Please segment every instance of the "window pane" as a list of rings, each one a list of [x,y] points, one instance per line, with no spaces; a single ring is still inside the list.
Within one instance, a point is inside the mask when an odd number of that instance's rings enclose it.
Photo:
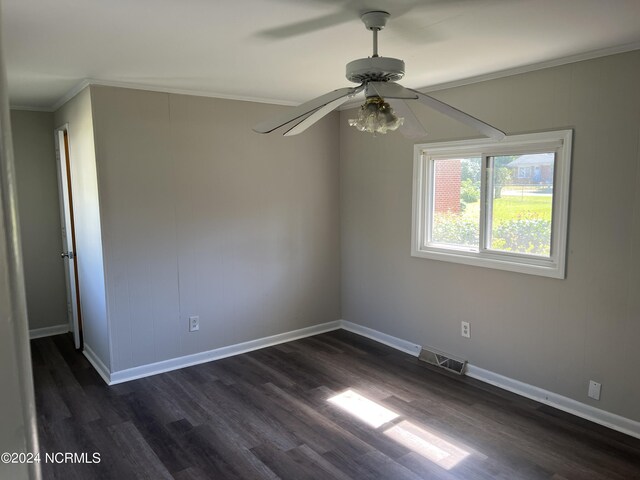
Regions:
[[[433,185],[431,243],[472,248],[477,250],[479,242],[480,194],[481,158],[475,157],[438,160],[433,161]]]
[[[537,153],[522,155],[493,157],[493,171],[492,175],[493,197],[489,230],[491,234],[490,248],[496,250],[550,257],[552,211],[553,207],[553,185],[555,158],[555,153]]]

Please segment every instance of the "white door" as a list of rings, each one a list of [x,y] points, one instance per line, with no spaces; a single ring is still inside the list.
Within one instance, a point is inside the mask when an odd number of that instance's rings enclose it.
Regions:
[[[79,296],[77,258],[75,247],[75,241],[73,207],[73,198],[71,186],[68,131],[66,125],[55,130],[56,155],[58,171],[61,217],[61,229],[63,249],[60,256],[65,263],[65,274],[67,293],[67,302],[68,318],[70,329],[73,333],[75,346],[78,350],[82,348],[82,328]]]

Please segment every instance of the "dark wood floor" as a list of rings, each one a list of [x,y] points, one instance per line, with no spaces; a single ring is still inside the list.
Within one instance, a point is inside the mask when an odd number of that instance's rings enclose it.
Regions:
[[[84,357],[74,350],[69,334],[32,341],[32,349],[41,452],[100,452],[100,464],[42,464],[44,479],[231,479],[464,479],[640,479],[640,441],[478,382],[440,372],[414,358],[345,331],[337,331],[262,350],[110,387],[106,386]],[[383,425],[373,427],[327,399],[350,390],[398,415]],[[364,399],[355,412],[372,423]]]

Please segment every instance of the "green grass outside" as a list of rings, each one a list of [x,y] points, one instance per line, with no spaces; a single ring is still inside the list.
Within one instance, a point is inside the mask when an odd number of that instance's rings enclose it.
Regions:
[[[493,222],[495,226],[505,221],[519,218],[523,214],[545,220],[551,221],[552,215],[552,196],[504,196],[501,198],[494,199],[493,212]],[[479,216],[480,201],[472,203],[468,203],[462,217],[476,222]]]

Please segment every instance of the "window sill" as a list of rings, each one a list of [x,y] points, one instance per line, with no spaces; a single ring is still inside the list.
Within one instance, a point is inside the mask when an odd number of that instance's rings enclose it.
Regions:
[[[417,250],[414,246],[411,253],[412,257],[424,258],[482,267],[560,279],[565,279],[565,265],[552,258],[550,259],[539,257],[529,257],[522,255],[512,255],[500,253],[484,252],[480,253],[471,251],[467,252],[453,249],[429,247]]]

